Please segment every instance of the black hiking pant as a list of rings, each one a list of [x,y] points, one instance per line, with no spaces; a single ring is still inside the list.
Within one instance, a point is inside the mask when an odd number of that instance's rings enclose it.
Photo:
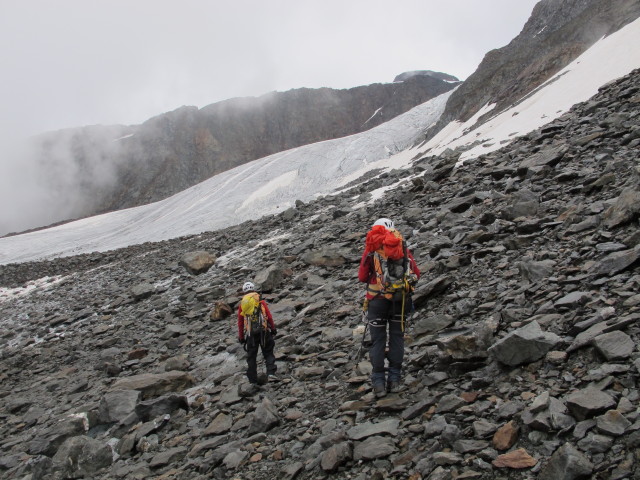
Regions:
[[[257,335],[249,336],[246,343],[247,359],[247,366],[248,366],[246,374],[251,383],[257,383],[257,356],[259,349],[261,349],[266,365],[267,374],[275,374],[277,370],[274,352],[275,342],[270,332],[265,332],[264,335]]]
[[[372,344],[369,351],[370,360],[372,365],[372,373],[371,378],[372,384],[385,384],[385,359],[388,359],[389,367],[387,382],[401,382],[401,372],[404,354],[404,335],[402,321],[402,297],[396,300],[390,300],[383,297],[378,297],[369,301],[367,315],[370,331]],[[405,295],[405,318],[410,313],[412,305],[410,295]],[[388,355],[385,354],[387,343],[387,330],[388,332],[389,346]]]

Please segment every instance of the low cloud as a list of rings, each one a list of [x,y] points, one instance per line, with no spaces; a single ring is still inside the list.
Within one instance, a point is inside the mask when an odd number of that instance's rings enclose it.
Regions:
[[[15,233],[85,216],[94,209],[105,191],[111,189],[117,180],[117,174],[120,145],[118,138],[127,132],[127,127],[87,127],[47,133],[19,141],[3,142],[0,156],[0,235]]]

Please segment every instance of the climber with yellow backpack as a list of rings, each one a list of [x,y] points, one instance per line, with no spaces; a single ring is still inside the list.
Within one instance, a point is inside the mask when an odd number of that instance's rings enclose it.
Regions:
[[[247,369],[246,374],[250,383],[257,384],[259,379],[257,372],[257,358],[258,350],[261,349],[265,360],[268,381],[278,380],[276,375],[277,367],[274,353],[275,343],[274,338],[277,332],[271,313],[266,302],[260,298],[255,286],[252,282],[245,282],[242,288],[244,295],[238,307],[238,339],[247,353]]]
[[[358,273],[359,281],[368,283],[363,308],[366,312],[367,324],[370,330],[371,344],[369,355],[372,366],[371,381],[375,397],[384,397],[387,392],[396,393],[401,390],[401,373],[404,354],[404,339],[405,319],[412,307],[411,293],[415,284],[420,277],[420,271],[400,232],[396,230],[393,222],[387,218],[382,218],[376,221],[367,235]],[[385,380],[385,357],[389,361],[388,375]],[[388,330],[389,344],[388,358],[385,352]]]

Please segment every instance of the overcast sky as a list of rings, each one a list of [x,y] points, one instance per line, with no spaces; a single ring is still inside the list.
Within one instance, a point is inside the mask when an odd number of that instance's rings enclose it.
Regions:
[[[0,139],[33,134],[48,130],[95,124],[136,124],[156,115],[186,105],[202,106],[236,96],[258,96],[270,91],[304,87],[348,88],[378,82],[388,82],[404,71],[426,69],[445,72],[463,79],[472,74],[487,51],[506,45],[521,30],[537,0],[250,0],[0,0]]]

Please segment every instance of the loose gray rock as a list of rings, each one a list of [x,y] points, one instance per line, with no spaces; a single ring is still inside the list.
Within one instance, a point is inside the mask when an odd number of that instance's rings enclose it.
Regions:
[[[251,435],[257,433],[261,433],[266,432],[280,424],[281,420],[275,407],[271,401],[266,396],[255,410],[248,433]]]
[[[577,446],[583,451],[592,455],[605,453],[609,451],[613,445],[614,439],[613,437],[590,432],[586,437],[578,441]]]
[[[333,472],[346,462],[352,459],[353,455],[352,448],[350,444],[346,442],[343,442],[331,447],[322,454],[320,465],[323,471]]]
[[[576,419],[580,421],[590,418],[598,414],[615,407],[616,403],[614,399],[608,394],[594,388],[587,388],[570,394],[566,399],[567,406]]]
[[[219,435],[225,433],[229,431],[233,425],[233,420],[231,416],[221,412],[214,418],[207,428],[202,432],[206,435]]]
[[[596,425],[598,430],[605,435],[616,436],[623,435],[631,425],[631,422],[624,417],[618,410],[609,410],[603,415],[596,418]]]
[[[214,264],[217,259],[215,256],[205,251],[192,251],[184,254],[178,263],[185,268],[190,273],[194,275],[199,275],[207,272]]]
[[[235,450],[235,451],[228,453],[223,460],[225,467],[230,470],[234,470],[238,468],[246,462],[249,457],[249,453],[245,451],[239,450]]]
[[[51,457],[55,454],[59,447],[69,438],[84,435],[88,429],[87,419],[86,416],[72,415],[53,425],[29,442],[28,449],[28,453],[32,455],[45,455]]]
[[[541,261],[524,261],[519,263],[518,266],[521,276],[530,282],[535,283],[551,276],[557,263],[552,260],[543,260]]]
[[[136,390],[140,391],[145,399],[168,392],[176,391],[180,391],[193,385],[195,381],[188,373],[177,371],[170,371],[157,374],[141,374],[121,379],[115,382],[111,388],[112,391],[119,390]]]
[[[499,361],[504,364],[511,366],[515,366],[525,363],[530,363],[544,357],[547,353],[563,340],[559,336],[550,332],[543,332],[538,323],[534,321],[523,327],[512,332],[489,348],[489,352]]]
[[[381,459],[387,457],[392,454],[397,450],[394,440],[388,437],[372,436],[365,439],[364,441],[356,443],[354,448],[353,459],[356,461]]]
[[[131,289],[131,296],[136,300],[142,300],[151,296],[155,293],[155,287],[149,283],[144,282],[134,285]]]
[[[583,478],[587,478],[593,473],[593,466],[586,456],[569,443],[566,443],[556,450],[549,460],[541,469],[537,478],[541,480],[574,480]]]
[[[272,292],[279,286],[282,281],[283,277],[283,273],[281,268],[277,265],[273,265],[268,268],[263,270],[262,270],[256,274],[255,278],[255,282],[259,287],[262,292]]]
[[[465,400],[454,394],[449,394],[442,397],[438,403],[436,410],[436,413],[440,414],[441,413],[453,412],[467,403]]]
[[[348,430],[347,433],[348,437],[353,440],[361,440],[373,436],[384,434],[395,436],[398,434],[398,429],[400,421],[397,419],[389,419],[376,423],[369,422],[361,425],[357,425]]]
[[[608,228],[613,228],[630,222],[637,218],[640,214],[640,191],[636,188],[628,187],[623,190],[617,199],[615,204],[610,207],[604,214],[605,222]]]
[[[135,414],[137,405],[142,396],[141,392],[136,390],[119,390],[105,393],[100,402],[98,410],[99,419],[101,423],[106,423],[121,422],[134,413],[134,422],[137,417]]]
[[[156,417],[168,414],[173,414],[174,411],[181,409],[185,411],[189,410],[188,400],[186,396],[172,393],[138,403],[135,408],[135,411],[138,417],[143,421],[148,421]]]
[[[67,439],[60,447],[52,459],[52,470],[54,474],[62,478],[77,478],[90,477],[111,465],[113,460],[111,448],[107,444],[86,436],[78,436]]]
[[[620,331],[613,331],[596,336],[592,342],[597,351],[603,355],[607,361],[612,361],[623,360],[629,358],[635,349],[635,343],[630,336]]]
[[[567,295],[556,301],[554,305],[558,308],[576,308],[581,306],[585,304],[590,301],[592,297],[591,293],[587,292],[572,292]]]
[[[149,466],[154,469],[156,469],[170,464],[179,462],[185,457],[187,453],[187,449],[182,446],[178,446],[159,453],[154,456],[149,463]]]
[[[612,253],[592,266],[589,273],[600,276],[605,275],[614,275],[625,270],[636,263],[640,257],[640,247],[636,246],[635,248],[627,250]]]

